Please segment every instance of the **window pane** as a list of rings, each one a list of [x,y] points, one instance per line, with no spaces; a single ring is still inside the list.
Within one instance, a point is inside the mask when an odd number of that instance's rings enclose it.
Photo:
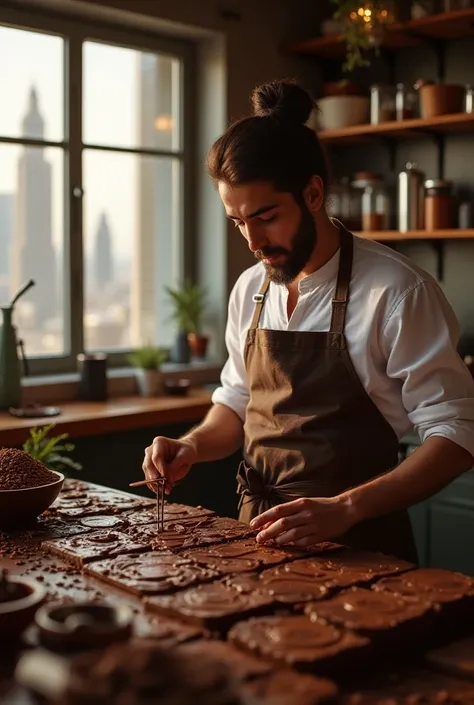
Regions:
[[[61,37],[7,27],[0,25],[0,94],[3,98],[0,113],[0,135],[11,137],[43,138],[50,141],[61,141],[64,137],[64,41]]]
[[[92,42],[86,42],[83,49],[84,67],[84,143],[127,148],[170,149],[180,149],[179,128],[180,60],[168,56],[142,52],[131,49]]]
[[[64,245],[64,151],[59,148],[42,148],[0,144],[0,300],[3,305],[8,304],[19,289],[32,277],[37,285],[16,303],[14,321],[18,328],[18,333],[25,343],[25,353],[27,357],[43,355],[62,354],[65,350],[65,325],[63,280],[64,264],[63,259]]]
[[[169,309],[165,301],[164,285],[174,285],[179,278],[181,261],[180,192],[180,176],[181,166],[178,160],[169,158],[142,157],[138,155],[88,150],[84,154],[85,215],[85,346],[88,351],[125,349],[152,342],[169,347],[173,343],[174,329],[169,320]]]

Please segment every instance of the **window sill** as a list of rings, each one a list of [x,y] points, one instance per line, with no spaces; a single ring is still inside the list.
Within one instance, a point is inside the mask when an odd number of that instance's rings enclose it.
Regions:
[[[35,402],[45,404],[66,401],[71,401],[78,398],[78,387],[79,377],[78,373],[23,378],[22,382],[23,392],[23,403],[27,404]],[[169,363],[163,365],[162,370],[166,381],[174,381],[184,378],[189,379],[192,386],[200,386],[218,384],[222,367],[221,363],[210,361],[195,362],[185,365]],[[110,368],[108,372],[108,398],[132,396],[138,393],[134,370],[130,368]]]

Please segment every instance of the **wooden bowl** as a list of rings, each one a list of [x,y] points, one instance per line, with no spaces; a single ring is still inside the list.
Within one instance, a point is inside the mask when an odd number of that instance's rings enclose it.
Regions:
[[[57,476],[57,480],[49,484],[31,488],[23,489],[0,490],[0,528],[22,528],[33,522],[39,515],[51,506],[58,496],[64,482],[64,475],[55,471],[51,471]]]
[[[40,583],[34,580],[15,575],[8,577],[9,583],[18,588],[19,598],[0,602],[0,634],[10,640],[18,640],[22,633],[33,620],[38,607],[42,604],[46,596],[46,590]],[[0,648],[4,648],[6,642],[8,644],[7,640],[2,639],[0,642]]]

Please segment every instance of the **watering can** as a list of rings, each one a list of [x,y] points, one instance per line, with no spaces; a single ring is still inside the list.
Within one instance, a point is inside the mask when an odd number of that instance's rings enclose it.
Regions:
[[[18,343],[15,328],[13,325],[13,316],[14,306],[18,299],[30,289],[36,283],[31,279],[16,295],[9,306],[0,308],[2,315],[2,325],[0,329],[0,409],[7,409],[11,407],[18,407],[21,403],[22,399],[20,359],[18,355]]]

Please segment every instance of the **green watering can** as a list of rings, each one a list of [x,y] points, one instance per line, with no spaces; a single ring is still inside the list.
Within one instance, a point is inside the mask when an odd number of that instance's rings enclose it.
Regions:
[[[18,293],[14,298],[9,307],[1,308],[2,316],[2,325],[0,331],[0,409],[6,409],[20,406],[22,400],[20,359],[18,355],[18,343],[15,328],[12,320],[13,316],[14,306],[18,299],[30,289],[36,283],[31,279]]]

